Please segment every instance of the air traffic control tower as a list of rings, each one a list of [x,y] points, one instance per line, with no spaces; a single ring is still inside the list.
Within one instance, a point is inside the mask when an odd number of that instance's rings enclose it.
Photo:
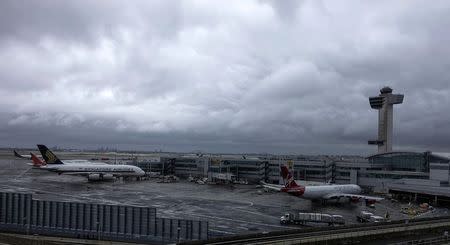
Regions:
[[[369,140],[368,143],[374,145],[378,145],[378,153],[384,153],[392,151],[392,145],[393,123],[393,105],[403,103],[404,94],[392,94],[393,90],[389,87],[385,87],[380,90],[380,94],[378,96],[369,98],[370,105],[373,109],[377,109],[379,111],[378,128],[378,140]]]

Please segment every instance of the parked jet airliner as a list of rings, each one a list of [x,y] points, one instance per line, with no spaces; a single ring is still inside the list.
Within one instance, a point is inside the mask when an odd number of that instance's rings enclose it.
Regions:
[[[108,164],[104,162],[93,162],[88,160],[80,159],[74,159],[72,160],[60,160],[65,164],[93,164],[97,165],[104,164]],[[15,157],[23,159],[29,159],[33,160],[33,155],[38,159],[43,159],[42,157],[40,158],[32,153],[30,153],[30,156],[26,155],[23,155],[19,154],[16,150],[12,151],[14,152]]]
[[[285,183],[284,186],[263,183],[263,186],[268,189],[271,189],[283,192],[307,199],[314,200],[338,200],[341,198],[347,198],[353,202],[358,202],[364,199],[368,204],[374,203],[383,199],[378,197],[360,195],[362,189],[357,185],[353,184],[337,185],[327,185],[305,186],[298,185],[295,181],[292,174],[285,165],[280,166],[281,171],[281,175]]]
[[[86,176],[90,180],[111,180],[115,177],[139,177],[144,175],[145,173],[143,170],[136,166],[128,165],[120,165],[98,164],[90,164],[86,163],[82,164],[67,164],[63,162],[52,152],[44,145],[37,145],[45,162],[45,164],[38,158],[32,153],[33,166],[34,166],[42,170],[46,170],[60,174]]]

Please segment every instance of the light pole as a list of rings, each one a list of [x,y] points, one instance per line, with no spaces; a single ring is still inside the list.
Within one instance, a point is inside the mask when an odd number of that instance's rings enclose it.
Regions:
[[[23,222],[26,222],[27,232],[26,234],[29,235],[30,226],[30,222],[27,221],[28,217],[27,216],[22,218]]]
[[[97,240],[100,240],[100,226],[99,228],[100,224],[97,220],[96,224],[97,234]]]

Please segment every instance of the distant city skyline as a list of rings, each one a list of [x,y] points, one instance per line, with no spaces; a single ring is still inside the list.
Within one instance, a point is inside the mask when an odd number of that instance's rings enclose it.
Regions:
[[[327,1],[145,1],[35,1],[7,0],[0,3],[0,147],[33,147],[40,143],[63,148],[93,149],[101,147],[117,148],[121,150],[189,152],[195,151],[233,153],[347,154],[366,155],[378,152],[375,146],[367,145],[367,140],[377,138],[377,112],[370,108],[368,98],[377,94],[382,87],[389,86],[397,93],[406,95],[403,104],[394,108],[393,150],[450,152],[450,72],[450,34],[446,31],[450,23],[450,3],[446,1],[370,2],[348,1],[343,2]]]

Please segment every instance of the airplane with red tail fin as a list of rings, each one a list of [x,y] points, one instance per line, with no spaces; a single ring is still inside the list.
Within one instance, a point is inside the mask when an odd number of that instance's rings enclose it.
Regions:
[[[73,175],[84,176],[88,178],[88,180],[94,181],[103,180],[112,180],[116,177],[140,177],[145,175],[145,172],[140,168],[136,166],[130,165],[120,165],[98,164],[67,164],[62,161],[49,149],[44,145],[37,144],[38,148],[46,164],[38,168],[40,169],[50,171],[58,174]]]
[[[37,157],[35,154],[31,153],[30,152],[32,163],[33,161],[33,166],[38,167],[40,167],[46,165],[46,163]]]
[[[136,166],[119,164],[120,165],[113,165],[102,163],[95,164],[88,161],[76,160],[68,160],[62,161],[49,149],[44,145],[37,145],[43,159],[42,160],[34,154],[30,152],[32,163],[27,163],[36,169],[50,171],[59,174],[72,175],[85,176],[90,181],[113,180],[117,177],[140,177],[145,175],[145,172],[140,168]],[[28,157],[21,155],[14,151],[14,155],[17,157],[30,159]]]
[[[65,164],[90,164],[101,165],[105,165],[108,163],[102,162],[96,162],[83,159],[73,159],[69,160],[65,159],[67,160],[60,160]],[[36,154],[30,152],[30,155],[23,155],[19,154],[15,149],[14,151],[14,155],[16,158],[32,160],[35,162],[33,159],[33,154],[35,158],[36,161],[36,159],[44,163],[42,164],[44,165],[48,163],[45,163],[44,158],[44,157],[36,155]],[[50,162],[49,164],[60,164],[57,162]]]
[[[281,165],[280,168],[281,172],[284,182],[284,186],[269,184],[263,182],[262,184],[265,188],[287,193],[296,196],[307,199],[314,200],[338,200],[342,198],[348,198],[350,201],[355,203],[360,201],[365,200],[367,204],[372,204],[383,199],[379,197],[360,195],[361,191],[360,186],[354,184],[334,185],[325,185],[303,186],[296,183],[293,176],[291,171],[284,165]]]
[[[15,157],[23,159],[27,159],[30,160],[31,158],[31,156],[23,155],[19,154],[16,150],[13,150],[14,154]]]

